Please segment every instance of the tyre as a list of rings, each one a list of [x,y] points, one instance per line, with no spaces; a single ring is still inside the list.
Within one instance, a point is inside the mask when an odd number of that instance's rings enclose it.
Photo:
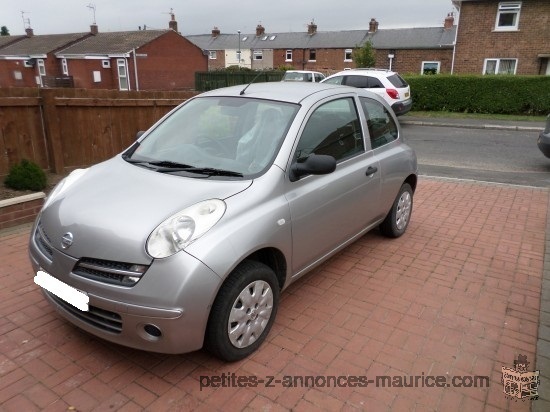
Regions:
[[[257,349],[267,336],[275,318],[278,306],[280,290],[277,278],[274,272],[267,266],[259,262],[251,261],[245,261],[236,268],[226,280],[222,286],[214,302],[210,315],[205,338],[205,348],[224,361],[235,361],[245,358]]]
[[[382,234],[388,237],[396,238],[405,233],[409,223],[413,206],[413,192],[411,186],[404,182],[388,214],[385,219],[380,225],[380,230]]]

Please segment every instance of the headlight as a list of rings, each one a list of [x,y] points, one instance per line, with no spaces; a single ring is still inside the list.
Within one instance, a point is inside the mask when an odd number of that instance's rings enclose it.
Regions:
[[[69,174],[69,175],[59,182],[48,196],[45,201],[43,208],[44,209],[58,196],[65,191],[86,173],[88,169],[76,169]]]
[[[165,220],[151,234],[147,242],[147,251],[153,258],[164,258],[172,255],[186,247],[205,233],[215,225],[224,214],[226,207],[225,203],[221,200],[217,199],[206,200],[189,207]]]

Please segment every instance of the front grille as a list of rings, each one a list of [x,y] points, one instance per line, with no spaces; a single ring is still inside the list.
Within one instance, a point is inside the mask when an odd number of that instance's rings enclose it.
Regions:
[[[81,258],[75,266],[72,272],[76,275],[89,279],[105,283],[129,287],[133,286],[137,283],[148,268],[148,266],[128,263],[89,258]]]
[[[97,328],[111,333],[120,334],[122,330],[122,323],[121,316],[116,313],[98,308],[90,305],[88,311],[82,311],[61,299],[55,295],[47,291],[45,291],[49,297],[66,311],[86,323]]]
[[[45,232],[40,222],[37,225],[36,230],[34,234],[34,239],[36,244],[41,252],[51,260],[53,256],[53,250],[51,245],[51,241]]]

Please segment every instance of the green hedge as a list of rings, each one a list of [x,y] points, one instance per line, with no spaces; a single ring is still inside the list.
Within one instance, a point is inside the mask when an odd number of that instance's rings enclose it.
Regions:
[[[413,102],[412,111],[441,111],[475,113],[529,115],[546,115],[550,113],[550,76],[476,76],[446,75],[413,75],[404,77],[410,85]]]
[[[199,91],[207,91],[223,87],[245,84],[252,82],[256,83],[267,82],[280,81],[284,75],[284,71],[254,71],[249,69],[240,71],[226,70],[202,72],[195,72],[195,89]]]

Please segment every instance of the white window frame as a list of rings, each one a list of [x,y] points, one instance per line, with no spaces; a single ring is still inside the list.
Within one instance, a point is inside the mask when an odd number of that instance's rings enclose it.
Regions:
[[[40,76],[46,76],[46,71],[45,64],[43,59],[37,59],[37,62],[38,72]]]
[[[437,65],[436,70],[436,74],[439,74],[440,72],[441,62],[439,61],[422,61],[421,67],[421,71],[420,73],[421,75],[425,75],[425,71],[426,69],[425,65],[429,64],[431,65],[435,64]]]
[[[515,75],[517,71],[518,62],[518,58],[486,58],[484,61],[483,70],[482,74],[486,75],[487,74],[487,67],[489,63],[494,62],[495,62],[495,71],[494,75],[508,74],[512,74]],[[502,61],[514,61],[514,72],[512,73],[500,73],[500,66]]]
[[[495,25],[495,31],[519,31],[519,25],[520,15],[522,3],[520,0],[516,2],[501,2],[498,4],[498,8]],[[510,26],[506,26],[500,25],[500,19],[502,14],[515,14],[514,24]]]
[[[263,50],[254,50],[253,53],[253,60],[256,61],[262,61],[263,59]]]
[[[126,64],[126,60],[124,59],[117,59],[117,74],[119,82],[119,90],[131,90],[130,85],[130,80],[128,74],[128,68]],[[126,83],[126,88],[124,88],[122,82],[124,78]],[[124,73],[121,74],[121,68],[123,69]]]
[[[207,53],[209,53],[209,59],[212,60],[216,60],[217,58],[217,51],[215,50],[211,50]]]
[[[62,71],[63,75],[67,76],[69,75],[68,68],[67,60],[66,58],[62,58],[61,61]]]
[[[345,49],[344,54],[344,62],[351,62],[353,61],[352,56],[353,50],[351,49]]]
[[[105,59],[107,60],[102,60],[102,67],[105,68],[109,68],[111,67],[110,60],[109,60]]]
[[[308,56],[308,61],[311,62],[315,62],[317,61],[316,57],[317,51],[314,47],[314,49],[309,49]],[[312,60],[312,53],[314,58]]]
[[[285,53],[285,62],[292,62],[293,60],[293,50],[289,49],[287,49]]]

